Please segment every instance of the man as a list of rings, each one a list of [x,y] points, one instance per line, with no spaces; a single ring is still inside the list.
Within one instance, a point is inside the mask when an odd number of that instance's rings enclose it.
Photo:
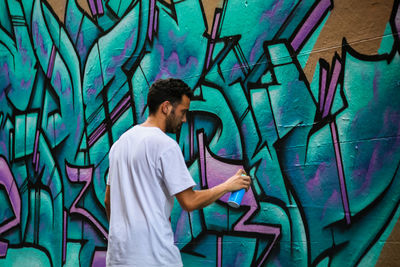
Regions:
[[[193,190],[194,182],[187,168],[180,148],[177,142],[164,133],[177,133],[181,126],[186,120],[186,115],[189,109],[192,93],[190,89],[183,81],[175,79],[157,80],[150,88],[147,101],[149,112],[149,116],[143,124],[135,126],[123,134],[110,149],[109,158],[110,163],[106,191],[105,202],[107,214],[110,222],[108,242],[107,261],[107,266],[183,266],[179,250],[174,244],[174,238],[169,218],[173,207],[174,195],[184,210],[189,211],[205,207],[220,198],[226,193],[244,188],[248,189],[250,185],[250,177],[242,175],[244,170],[241,170],[221,184],[212,188],[203,190]]]

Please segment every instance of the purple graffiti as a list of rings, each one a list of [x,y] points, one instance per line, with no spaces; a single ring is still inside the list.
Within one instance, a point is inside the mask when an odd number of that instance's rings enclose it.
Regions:
[[[220,26],[221,15],[222,11],[218,10],[216,10],[213,24],[212,28],[212,32],[211,36],[207,50],[206,67],[205,65],[206,69],[209,69],[215,44],[215,41],[217,34],[218,29]]]
[[[55,45],[52,46],[51,54],[48,65],[48,68],[46,74],[48,78],[51,78],[53,72],[54,66],[55,61],[56,49]]]
[[[105,267],[106,265],[106,251],[100,251],[96,250],[94,253],[92,264],[91,266],[94,267]]]
[[[319,2],[311,12],[304,24],[303,23],[300,29],[293,38],[291,44],[294,50],[297,51],[305,42],[308,38],[313,32],[313,30],[318,24],[324,16],[328,9],[332,7],[332,1],[330,0],[320,0]]]
[[[222,238],[223,237],[219,236],[217,238],[217,267],[221,267],[222,265]]]
[[[12,173],[5,158],[0,155],[0,183],[5,189],[9,198],[11,205],[15,218],[11,220],[0,226],[0,234],[1,234],[11,229],[16,226],[20,223],[21,205],[21,198],[16,184]],[[7,251],[7,243],[0,241],[0,257],[5,256]]]
[[[128,49],[131,48],[134,43],[133,41],[134,41],[137,31],[135,28],[133,30],[132,28],[132,33],[130,38],[125,41],[124,47],[120,55],[114,56],[112,56],[112,58],[113,66],[111,67],[112,66],[107,67],[107,74],[110,75],[114,75],[116,67],[121,65],[121,63],[126,57]]]
[[[66,166],[66,171],[68,179],[73,183],[85,183],[82,189],[71,206],[69,210],[71,214],[76,213],[74,214],[79,214],[83,216],[89,220],[101,233],[105,238],[108,238],[108,234],[106,230],[94,216],[90,212],[83,208],[78,207],[78,204],[82,198],[83,194],[86,192],[92,181],[93,167],[76,167],[72,166],[67,163]]]
[[[204,133],[200,132],[198,136],[199,155],[200,165],[201,181],[202,187],[206,187],[211,188],[223,182],[228,178],[239,170],[245,168],[239,164],[238,165],[226,163],[214,158],[210,153],[204,143]],[[259,206],[253,192],[251,187],[244,195],[240,206],[249,206],[250,210],[242,217],[239,220],[234,227],[234,231],[248,233],[257,233],[262,235],[273,236],[273,240],[263,254],[261,254],[258,266],[260,266],[264,263],[270,252],[276,243],[281,233],[280,227],[275,226],[252,224],[250,221],[252,217],[259,208]],[[226,204],[230,194],[226,194],[219,199]],[[220,244],[217,249],[221,249]],[[219,255],[220,251],[218,251]],[[218,259],[219,263],[220,259]]]
[[[337,166],[339,178],[341,193],[345,215],[346,223],[349,224],[351,223],[351,217],[348,198],[344,172],[341,153],[340,148],[338,135],[336,123],[335,121],[331,122],[330,121],[330,125],[333,143],[334,145],[335,155]]]
[[[153,35],[153,25],[155,24],[154,20],[158,18],[155,15],[155,0],[150,0],[149,18],[148,35],[150,41],[152,41]]]
[[[122,114],[131,107],[131,95],[129,95],[127,96],[121,100],[111,113],[110,116],[111,122],[114,123],[115,123]]]
[[[400,33],[400,3],[399,3],[397,8],[397,12],[395,18],[395,24],[397,32],[397,36],[399,39]]]
[[[33,27],[32,32],[35,37],[37,43],[35,44],[39,45],[42,58],[47,56],[47,51],[45,47],[44,48],[44,43],[42,35],[39,33],[39,29],[38,22],[36,21],[33,22]]]
[[[164,47],[160,45],[156,45],[156,48],[161,55],[161,63],[160,71],[157,75],[155,79],[164,78],[162,77],[169,76],[182,75],[182,74],[187,72],[192,66],[196,66],[198,65],[198,61],[195,57],[191,56],[189,56],[184,64],[180,64],[180,58],[177,52],[175,51],[171,52],[168,58],[165,59],[166,56],[164,50],[165,52]],[[169,67],[174,65],[178,66],[175,72],[169,71]]]
[[[329,78],[327,77],[328,69],[322,65],[320,67],[321,74],[320,79],[319,102],[320,100],[319,106],[322,113],[322,117],[324,118],[329,115],[337,88],[338,83],[340,74],[343,69],[338,55],[336,55],[333,62],[332,69],[332,73]],[[332,140],[334,147],[335,155],[340,186],[341,196],[345,215],[346,223],[349,224],[351,223],[351,216],[348,197],[347,189],[345,181],[345,175],[344,173],[342,156],[340,151],[339,136],[337,130],[336,120],[329,122],[331,132]],[[329,87],[327,85],[329,81]]]
[[[101,0],[97,0],[97,6],[98,14],[104,14],[103,5],[102,1]]]
[[[327,93],[326,98],[324,102],[323,117],[326,117],[328,114],[330,112],[337,86],[339,75],[340,74],[342,69],[341,64],[338,58],[337,57],[333,64],[333,73],[331,77]]]
[[[125,111],[131,108],[131,95],[128,95],[122,99],[113,110],[110,114],[111,123],[113,124],[123,115]],[[93,145],[107,130],[107,123],[104,121],[89,135],[88,142],[89,147],[93,146]]]

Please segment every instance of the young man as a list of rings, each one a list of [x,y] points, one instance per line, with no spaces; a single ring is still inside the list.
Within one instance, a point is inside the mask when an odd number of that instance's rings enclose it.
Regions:
[[[189,211],[205,207],[220,198],[226,193],[244,188],[248,189],[250,185],[250,176],[242,176],[243,170],[239,171],[225,182],[212,188],[203,190],[193,190],[194,182],[187,168],[180,148],[177,142],[164,133],[177,133],[181,126],[186,120],[186,114],[189,109],[192,93],[190,89],[183,81],[175,79],[157,80],[150,88],[147,101],[149,112],[149,116],[143,124],[135,126],[123,134],[110,149],[109,157],[110,161],[105,200],[107,215],[110,221],[107,257],[107,266],[182,266],[181,256],[178,248],[174,244],[174,237],[169,218],[173,207],[174,195],[184,210]]]

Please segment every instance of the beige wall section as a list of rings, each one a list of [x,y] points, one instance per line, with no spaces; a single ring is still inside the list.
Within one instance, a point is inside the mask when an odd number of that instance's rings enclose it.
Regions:
[[[203,6],[208,27],[208,33],[211,34],[211,30],[215,11],[216,8],[222,8],[224,0],[199,0]],[[65,15],[66,4],[66,0],[46,0],[49,5],[55,13],[59,20],[64,23]],[[87,0],[75,0],[78,6],[87,13],[90,17],[93,17]],[[171,3],[171,0],[163,0],[167,3]]]
[[[77,1],[77,5],[81,8],[91,17],[92,17],[92,15],[91,11],[89,7],[88,1],[86,0],[75,0]]]
[[[215,10],[217,8],[222,8],[224,1],[225,0],[201,0],[202,6],[203,4],[204,11],[206,18],[208,30],[207,29],[208,34],[211,34],[212,27]]]
[[[65,13],[67,0],[46,0],[49,5],[52,9],[60,21],[63,23],[65,22]],[[91,17],[92,17],[92,14],[90,10],[89,5],[87,0],[74,0],[72,1],[76,1],[77,5],[83,10]]]
[[[400,220],[398,220],[391,234],[385,243],[376,266],[377,267],[395,267],[400,266]]]
[[[341,47],[344,36],[348,43],[357,51],[362,54],[371,55],[376,54],[380,46],[381,41],[393,7],[393,1],[383,0],[335,0],[333,3],[334,7],[322,30],[305,67],[304,71],[309,81],[311,81],[314,74],[316,64],[320,58],[325,59],[328,63],[332,63],[332,58],[336,52],[341,56]]]
[[[64,23],[65,15],[66,4],[66,0],[47,0],[47,2],[54,12],[58,18],[62,23]]]

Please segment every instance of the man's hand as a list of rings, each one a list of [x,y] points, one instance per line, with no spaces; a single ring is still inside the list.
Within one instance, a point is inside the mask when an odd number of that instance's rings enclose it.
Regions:
[[[251,178],[248,176],[246,174],[244,170],[241,169],[237,171],[237,173],[233,176],[231,177],[225,182],[224,183],[227,188],[227,191],[230,192],[239,190],[245,187],[246,191],[249,189],[251,182]]]

